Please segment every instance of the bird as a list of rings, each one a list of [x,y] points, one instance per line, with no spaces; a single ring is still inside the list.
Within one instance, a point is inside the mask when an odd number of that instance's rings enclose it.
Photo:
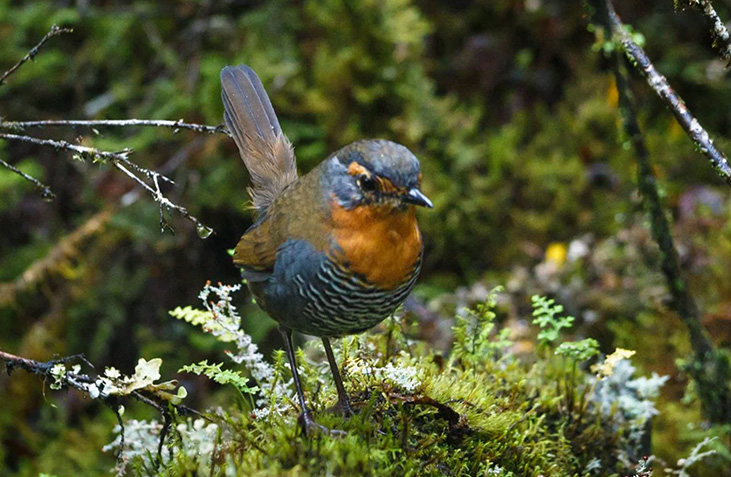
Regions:
[[[347,417],[354,414],[329,340],[367,331],[392,314],[412,290],[421,269],[424,246],[415,213],[415,207],[433,208],[433,204],[420,188],[422,178],[419,159],[403,145],[384,139],[360,140],[345,146],[331,154],[307,174],[298,176],[293,146],[282,130],[269,97],[256,73],[247,65],[225,66],[220,73],[225,124],[250,175],[251,185],[248,189],[257,218],[236,244],[233,258],[257,304],[277,323],[282,336],[301,410],[298,420],[305,435],[329,430],[316,422],[303,394],[292,343],[292,331],[321,338],[339,397],[334,409]]]

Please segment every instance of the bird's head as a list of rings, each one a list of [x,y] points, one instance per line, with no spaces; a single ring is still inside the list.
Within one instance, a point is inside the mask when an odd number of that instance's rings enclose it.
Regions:
[[[405,146],[386,140],[365,140],[352,143],[333,154],[327,162],[326,178],[330,192],[334,194],[341,206],[348,209],[363,205],[375,205],[404,210],[411,206],[433,207],[432,202],[419,190],[421,179],[419,160]]]

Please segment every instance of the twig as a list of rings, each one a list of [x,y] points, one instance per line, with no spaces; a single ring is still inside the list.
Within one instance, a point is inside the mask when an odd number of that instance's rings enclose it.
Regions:
[[[7,78],[17,71],[23,64],[32,59],[38,54],[40,48],[51,38],[63,33],[70,33],[74,30],[67,28],[61,28],[54,24],[49,31],[21,60],[3,74],[0,78],[0,86],[2,86]]]
[[[172,423],[172,416],[168,413],[164,413],[163,416],[164,421],[163,426],[161,430],[160,437],[157,450],[157,459],[156,470],[159,470],[159,467],[162,465],[163,461],[162,453],[165,439],[170,430]]]
[[[711,0],[676,0],[676,3],[681,3],[692,7],[701,12],[705,18],[710,30],[713,41],[713,45],[719,52],[722,58],[727,61],[727,67],[731,62],[731,35],[712,4]]]
[[[120,162],[126,164],[137,172],[141,173],[150,178],[160,174],[141,167],[130,161],[128,157],[133,151],[130,149],[124,149],[118,152],[113,152],[103,151],[95,148],[77,145],[66,141],[61,140],[41,139],[29,136],[12,134],[0,133],[0,139],[30,143],[32,144],[51,147],[57,150],[63,150],[77,153],[75,158],[83,160]],[[173,183],[173,181],[163,176],[163,179],[168,182]]]
[[[93,397],[90,391],[94,385],[103,390],[95,378],[72,369],[67,369],[60,378],[53,374],[53,369],[56,364],[78,360],[93,368],[83,355],[77,355],[44,362],[38,361],[8,353],[0,350],[0,360],[6,363],[8,374],[15,368],[21,368],[32,374],[38,375],[44,379],[52,379],[65,387],[70,387],[87,394]],[[141,390],[134,390],[128,396],[157,410],[163,417],[166,427],[170,428],[172,421],[171,408],[180,415],[195,415],[210,419],[202,415],[197,411],[184,405],[174,404],[149,391]],[[97,394],[96,399],[101,400],[114,411],[120,425],[121,439],[120,453],[116,456],[119,462],[123,457],[124,427],[119,411],[118,401],[125,396]],[[158,453],[161,451],[167,431],[163,430],[159,444]]]
[[[615,11],[611,1],[606,1],[607,19],[606,26],[612,37],[616,37],[630,61],[645,77],[648,84],[667,105],[681,126],[695,143],[700,150],[708,159],[718,174],[722,177],[729,187],[731,187],[731,167],[727,158],[714,144],[709,134],[689,111],[682,99],[672,88],[665,77],[658,72],[642,48],[636,43]]]
[[[214,231],[202,223],[185,208],[174,203],[165,197],[160,188],[159,181],[174,182],[162,174],[142,167],[129,160],[132,149],[127,149],[117,152],[109,152],[73,144],[65,141],[36,138],[22,135],[2,133],[0,139],[19,141],[74,152],[80,160],[109,161],[149,192],[159,205],[161,230],[172,229],[166,222],[164,212],[173,210],[192,222],[200,238],[208,238]],[[199,132],[228,134],[224,126],[211,126],[167,120],[144,120],[131,119],[127,120],[48,120],[21,122],[5,122],[0,119],[0,129],[21,130],[27,127],[62,126],[149,126],[174,128],[174,133],[181,129],[187,129]],[[26,62],[34,58],[43,44],[52,37],[72,30],[53,25],[50,30],[29,53],[0,78],[0,85]],[[45,197],[53,197],[51,190],[35,179],[3,161],[0,164],[21,175],[43,190]],[[149,184],[141,176],[143,176],[154,184],[154,188]]]
[[[14,172],[33,184],[40,190],[44,199],[48,200],[52,200],[56,197],[49,187],[42,183],[38,180],[3,160],[0,158],[0,165]]]
[[[9,374],[16,368],[20,368],[30,373],[38,375],[44,378],[53,378],[52,374],[52,369],[56,364],[79,360],[85,363],[89,363],[83,355],[76,355],[45,362],[41,362],[11,354],[0,350],[0,361],[5,361]],[[93,384],[94,380],[85,374],[68,371],[62,379],[64,385],[87,393],[89,392],[89,385]]]
[[[122,171],[149,192],[160,206],[161,218],[161,229],[170,228],[164,219],[163,210],[174,210],[195,225],[198,235],[202,238],[206,238],[213,233],[212,229],[200,222],[197,218],[190,214],[186,208],[172,202],[164,196],[159,186],[159,180],[174,184],[172,180],[159,173],[142,167],[133,162],[129,158],[133,151],[129,149],[124,149],[118,152],[103,151],[95,148],[77,145],[69,142],[60,140],[42,139],[21,135],[0,133],[0,139],[30,143],[35,145],[51,147],[57,150],[63,150],[76,153],[75,157],[82,160],[103,161],[109,161],[118,169]],[[141,174],[153,182],[154,188],[148,184],[136,174]]]
[[[624,66],[617,55],[613,55],[613,64],[622,113],[623,126],[637,154],[638,173],[638,185],[643,198],[643,203],[650,218],[651,233],[659,248],[661,256],[661,268],[666,279],[671,298],[672,306],[688,329],[691,345],[694,351],[695,359],[688,368],[689,373],[696,382],[704,411],[713,422],[731,422],[731,390],[729,386],[730,373],[728,359],[715,349],[708,333],[701,324],[701,314],[694,301],[681,270],[669,223],[662,205],[650,162],[650,156],[638,123],[632,93]],[[606,28],[616,27],[616,14],[613,21],[611,0],[593,0],[592,4],[596,6],[598,21]]]
[[[168,120],[126,119],[122,120],[50,120],[28,121],[0,121],[0,129],[5,129],[17,131],[22,131],[27,128],[56,127],[64,126],[75,127],[79,126],[86,127],[128,127],[132,126],[155,127],[172,128],[176,134],[181,128],[197,132],[210,134],[219,133],[230,135],[224,125],[211,126],[185,122],[181,119],[176,121]]]
[[[123,421],[119,406],[116,405],[106,400],[105,403],[115,415],[117,421],[120,428],[120,442],[118,450],[115,457],[116,457],[118,466],[124,463],[125,432],[124,421]]]

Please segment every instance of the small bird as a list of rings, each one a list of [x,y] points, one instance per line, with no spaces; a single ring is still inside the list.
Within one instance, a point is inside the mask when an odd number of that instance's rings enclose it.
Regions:
[[[224,67],[221,74],[224,121],[250,174],[252,186],[248,189],[258,219],[242,236],[235,249],[233,261],[240,268],[258,305],[279,324],[302,411],[299,421],[306,435],[325,428],[316,423],[305,401],[298,374],[291,340],[292,330],[322,338],[338,394],[337,410],[347,417],[353,413],[329,339],[367,331],[394,312],[413,288],[422,264],[423,245],[415,214],[415,206],[433,207],[432,203],[419,189],[421,178],[419,161],[405,146],[386,140],[363,140],[347,145],[332,154],[305,176],[298,177],[293,147],[283,132],[266,91],[256,73],[246,65]]]

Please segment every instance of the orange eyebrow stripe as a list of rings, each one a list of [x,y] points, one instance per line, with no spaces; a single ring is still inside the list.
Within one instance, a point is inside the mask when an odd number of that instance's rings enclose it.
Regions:
[[[397,193],[402,191],[392,183],[389,179],[382,177],[375,176],[375,180],[377,181],[379,190],[386,193]],[[372,174],[362,165],[354,161],[349,164],[347,171],[349,175],[354,176],[364,175],[368,177],[372,177]]]
[[[347,170],[350,175],[354,176],[364,174],[362,175],[370,176],[370,174],[366,168],[360,164],[354,161],[355,162],[351,162]]]

